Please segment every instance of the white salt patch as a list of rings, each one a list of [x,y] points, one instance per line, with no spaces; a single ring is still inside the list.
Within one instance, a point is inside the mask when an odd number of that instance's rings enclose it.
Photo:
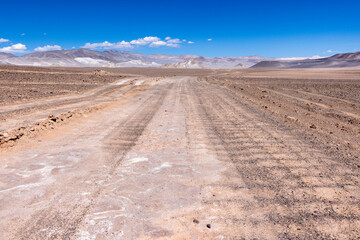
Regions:
[[[30,153],[32,154],[28,154],[28,158],[34,158],[38,156],[38,154],[34,153]]]
[[[133,158],[129,160],[128,161],[129,165],[130,164],[141,162],[148,161],[148,158],[144,157],[140,157],[136,158]]]
[[[161,169],[166,168],[168,168],[172,166],[170,163],[166,162],[157,167],[153,168],[152,172],[155,172],[153,173],[161,171]]]
[[[111,213],[109,214],[113,213],[116,213],[120,211],[123,212],[121,211],[125,211],[125,207],[120,208],[122,209],[110,210],[106,211],[98,212],[93,213],[93,215],[105,215]]]
[[[116,85],[122,85],[127,83],[132,79],[126,79],[124,80],[123,80],[116,82]]]
[[[146,81],[144,80],[139,80],[141,81],[137,81],[135,84],[135,86],[138,86],[144,83]]]

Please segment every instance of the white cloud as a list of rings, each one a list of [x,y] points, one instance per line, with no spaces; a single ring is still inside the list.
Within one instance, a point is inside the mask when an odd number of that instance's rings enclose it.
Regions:
[[[165,46],[178,48],[182,42],[180,39],[176,38],[177,39],[172,39],[171,37],[167,37],[166,36],[165,41],[158,37],[152,36],[146,36],[148,37],[140,38],[136,39],[129,42],[123,41],[116,43],[111,43],[107,41],[105,41],[101,43],[87,43],[81,48],[98,49],[131,49],[137,46],[141,46],[158,47]]]
[[[6,47],[0,48],[0,52],[15,53],[20,53],[24,52],[27,48],[26,49],[26,45],[19,43],[17,44],[16,44]]]
[[[43,33],[44,36],[48,35],[46,34],[48,33]]]
[[[107,41],[105,41],[101,43],[87,43],[81,48],[98,49],[130,49],[134,47],[128,42],[124,41],[123,41],[115,43],[111,43]]]
[[[327,53],[337,53],[338,51],[331,50],[327,50]]]
[[[9,40],[8,39],[0,38],[0,43],[9,42]]]
[[[167,45],[167,43],[163,41],[157,41],[153,42],[148,46],[153,47],[158,47]]]
[[[49,45],[45,45],[47,46],[39,47],[38,47],[33,50],[40,52],[49,51],[56,50],[60,50],[62,49],[61,46],[57,45],[52,45],[54,46]]]
[[[208,39],[206,40],[208,41],[212,41],[212,39],[210,38]]]
[[[150,37],[140,38],[139,39],[130,41],[131,44],[136,45],[143,45],[152,44],[150,43],[161,41],[161,39],[157,37],[149,36]]]
[[[192,41],[188,41],[188,44],[194,44],[194,42]]]
[[[188,40],[184,39],[181,41],[185,42]]]
[[[177,39],[170,39],[166,42],[168,43],[172,43],[177,44],[181,43],[181,40],[176,38]]]
[[[23,33],[22,32],[21,36],[25,36],[27,34]]]
[[[138,45],[143,46],[147,45],[150,47],[159,47],[163,46],[174,47],[180,47],[179,43],[181,43],[181,40],[176,38],[177,39],[173,39],[170,37],[166,37],[165,39],[166,41],[161,40],[159,37],[149,36],[150,37],[138,38],[140,39],[130,41],[130,44],[134,45]]]
[[[181,46],[178,44],[171,43],[167,43],[166,46],[170,47],[174,47],[177,48]]]

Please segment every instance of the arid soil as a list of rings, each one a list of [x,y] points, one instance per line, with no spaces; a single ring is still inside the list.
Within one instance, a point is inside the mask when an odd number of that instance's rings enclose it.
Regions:
[[[5,67],[0,69],[0,76],[12,76],[15,91],[21,92],[27,101],[1,96],[4,104],[0,106],[0,239],[358,239],[360,235],[360,70],[199,70],[111,69],[55,69]],[[56,96],[36,95],[20,87],[27,78],[37,78],[37,84],[49,82],[49,87],[39,88],[42,93],[53,87]],[[65,86],[72,84],[80,86],[72,89]]]
[[[213,72],[213,70],[183,70],[179,69],[129,68],[112,69],[110,68],[55,68],[28,67],[9,66],[0,66],[0,105],[22,101],[27,102],[30,100],[69,94],[80,94],[88,90],[102,86],[128,76],[136,76],[159,77],[182,75],[193,76],[207,75]]]

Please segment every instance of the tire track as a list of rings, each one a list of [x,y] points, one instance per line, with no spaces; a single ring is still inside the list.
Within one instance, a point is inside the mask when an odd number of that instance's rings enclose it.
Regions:
[[[94,185],[86,205],[75,201],[66,202],[59,208],[65,211],[57,210],[55,206],[51,206],[47,209],[44,209],[32,215],[30,218],[17,233],[17,239],[71,239],[83,221],[85,216],[96,203],[103,192],[102,186],[109,184],[109,182],[114,180],[112,176],[126,154],[132,147],[136,145],[136,142],[159,108],[172,85],[156,86],[150,90],[150,93],[139,108],[134,110],[130,116],[124,121],[120,123],[113,129],[112,133],[105,138],[106,140],[103,144],[104,151],[111,153],[107,157],[109,164],[108,173],[100,176],[94,177],[95,187]]]
[[[343,234],[352,237],[357,236],[360,216],[358,201],[351,201],[350,196],[359,190],[353,179],[359,179],[359,173],[352,171],[340,163],[318,151],[297,138],[286,133],[290,129],[276,128],[264,118],[234,96],[221,89],[194,82],[192,89],[193,95],[198,97],[198,110],[208,130],[209,137],[212,141],[216,152],[223,161],[231,160],[236,168],[239,176],[229,176],[226,188],[231,188],[240,193],[233,199],[229,198],[213,200],[206,202],[212,206],[222,206],[226,209],[238,208],[239,212],[224,216],[223,221],[232,221],[233,227],[244,230],[237,232],[246,237],[275,238],[329,238]],[[325,231],[327,225],[338,228],[337,232]],[[273,232],[269,232],[268,226],[272,226]],[[245,229],[239,228],[241,224],[246,226]],[[349,217],[347,211],[354,211]],[[244,199],[243,195],[248,195],[248,199]],[[254,218],[254,212],[258,214]],[[244,215],[249,217],[239,217]],[[308,169],[312,169],[311,173]]]
[[[6,110],[0,112],[0,118],[5,119],[16,114],[24,114],[35,111],[41,110],[45,110],[51,108],[55,106],[62,106],[62,107],[73,104],[89,101],[93,101],[95,98],[100,97],[109,96],[114,93],[121,93],[125,94],[126,92],[130,91],[137,86],[132,86],[129,88],[125,88],[129,86],[116,85],[112,84],[104,88],[98,89],[96,91],[92,90],[90,95],[86,96],[75,97],[74,99],[58,99],[46,101],[40,103],[34,104],[27,104],[23,107],[20,106],[13,110]],[[123,89],[123,91],[118,91]]]

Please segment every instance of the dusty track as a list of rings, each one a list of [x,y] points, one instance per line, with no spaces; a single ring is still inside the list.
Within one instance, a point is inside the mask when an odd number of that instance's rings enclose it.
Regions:
[[[270,115],[268,110],[261,107],[264,103],[255,101],[251,90],[236,92],[230,83],[221,87],[211,80],[199,80],[195,77],[173,77],[159,81],[147,80],[130,86],[143,90],[127,94],[121,91],[129,90],[129,85],[92,95],[78,101],[60,102],[58,111],[73,105],[80,107],[90,103],[92,98],[99,102],[106,102],[107,106],[35,138],[22,141],[12,148],[0,150],[0,239],[254,239],[356,239],[360,233],[359,179],[360,169],[356,167],[356,159],[344,159],[327,148],[326,139],[317,141],[301,126],[282,121],[281,111]],[[268,88],[278,98],[286,97]],[[339,114],[346,108],[339,108],[332,110]],[[298,93],[295,97],[311,101]],[[53,111],[53,107],[49,107],[42,112]],[[29,118],[37,116],[29,113]]]

